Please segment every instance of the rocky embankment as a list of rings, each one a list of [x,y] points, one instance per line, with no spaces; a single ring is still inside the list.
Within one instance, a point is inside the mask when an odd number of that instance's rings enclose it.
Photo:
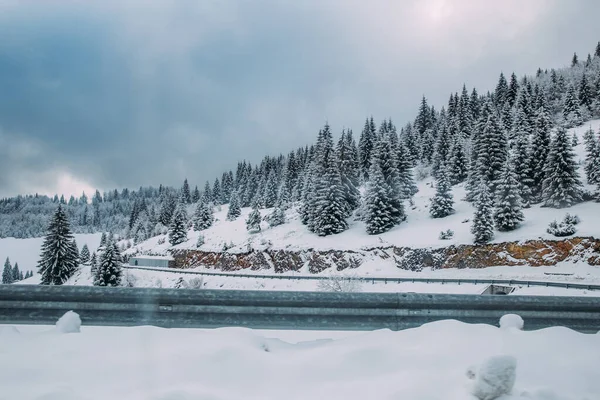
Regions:
[[[319,251],[311,249],[290,251],[286,250],[271,250],[253,251],[245,253],[207,252],[199,250],[181,250],[173,253],[178,268],[188,268],[201,265],[224,271],[233,271],[246,269],[255,270],[270,270],[276,273],[301,269],[306,266],[311,273],[317,273],[331,267],[340,271],[350,268],[355,268],[367,262],[379,262],[392,263],[398,268],[410,270],[419,270],[424,267],[441,268],[476,268],[519,265],[543,266],[552,265],[562,261],[584,262],[593,265],[600,265],[600,240],[592,237],[576,237],[562,240],[533,240],[518,242],[495,243],[483,245],[457,245],[433,249],[428,248],[416,249],[400,247],[387,247],[346,251],[331,250]]]

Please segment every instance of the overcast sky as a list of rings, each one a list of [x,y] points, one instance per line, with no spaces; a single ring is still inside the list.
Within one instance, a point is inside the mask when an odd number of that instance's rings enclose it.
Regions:
[[[534,73],[536,69],[568,65],[574,50],[584,58],[600,39],[599,0],[508,0],[504,1],[456,0],[215,0],[189,1],[129,0],[0,0],[0,196],[30,193],[88,193],[94,188],[105,189],[164,184],[180,186],[185,177],[198,186],[245,158],[255,163],[267,154],[283,153],[314,140],[319,128],[328,120],[335,133],[348,126],[360,133],[365,116],[372,114],[377,121],[390,116],[399,126],[413,119],[423,93],[438,108],[446,102],[450,92],[460,90],[463,82],[482,91],[494,88],[499,72]]]

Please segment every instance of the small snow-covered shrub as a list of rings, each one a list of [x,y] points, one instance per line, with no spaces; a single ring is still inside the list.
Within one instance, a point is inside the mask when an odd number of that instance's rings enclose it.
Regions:
[[[203,245],[205,244],[205,239],[204,235],[200,234],[198,237],[196,244],[196,247],[199,248]]]
[[[431,167],[425,164],[421,163],[419,163],[414,169],[414,173],[416,181],[421,181],[425,179],[430,176],[431,172]]]
[[[266,216],[265,218],[271,227],[273,227],[281,225],[285,223],[285,213],[283,209],[279,207],[275,207],[272,213]]]
[[[332,273],[329,277],[319,280],[317,284],[317,288],[319,291],[330,292],[358,292],[362,291],[362,284],[358,278],[355,274],[339,275],[333,275]]]
[[[159,238],[157,243],[160,245],[164,244],[166,242],[166,238],[162,237],[164,238]]]
[[[571,215],[568,213],[567,213],[564,218],[563,222],[568,224],[575,225],[579,224],[581,220],[580,219],[577,215]]]
[[[471,220],[467,218],[467,219],[462,220],[461,223],[469,223],[470,221]]]
[[[228,243],[224,242],[222,246],[222,251],[225,252],[230,249],[234,247],[234,245],[232,241],[231,241]]]
[[[204,281],[203,277],[196,277],[189,279],[189,281],[187,283],[187,287],[185,288],[194,289],[202,289],[204,286]]]
[[[517,363],[515,358],[511,356],[495,356],[485,360],[475,373],[473,386],[471,392],[478,400],[495,400],[500,398],[504,395],[510,394],[516,378],[516,367]],[[467,376],[472,376],[473,370],[471,367],[467,372]]]
[[[76,313],[72,311],[68,311],[61,317],[60,317],[56,323],[56,330],[61,333],[79,333],[81,326],[81,320],[80,316]]]
[[[557,237],[563,237],[573,235],[577,230],[575,226],[580,222],[579,216],[574,215],[566,214],[563,220],[559,223],[555,220],[550,223],[547,229],[547,233],[549,233]]]
[[[450,229],[448,229],[448,230],[440,232],[439,237],[440,240],[448,240],[454,237],[454,231]]]
[[[501,317],[499,322],[500,326],[500,328],[504,329],[515,328],[519,330],[523,330],[524,325],[524,321],[522,317],[516,314],[506,314]]]
[[[137,282],[137,278],[131,273],[129,271],[125,271],[123,275],[122,284],[123,286],[128,287],[135,287]]]

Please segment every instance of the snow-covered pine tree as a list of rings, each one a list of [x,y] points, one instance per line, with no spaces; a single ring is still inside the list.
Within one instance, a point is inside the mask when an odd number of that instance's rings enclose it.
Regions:
[[[229,206],[226,218],[229,221],[233,221],[238,218],[241,214],[241,208],[239,198],[237,191],[234,191],[231,195],[231,197]]]
[[[393,215],[397,213],[392,204],[393,200],[392,190],[386,182],[379,163],[372,163],[369,175],[370,178],[367,184],[364,201],[364,219],[366,226],[366,230],[368,234],[380,234],[389,230],[397,223]]]
[[[530,206],[531,190],[533,183],[532,173],[530,165],[530,151],[529,136],[519,134],[516,138],[514,152],[514,156],[511,160],[513,164],[512,167],[515,173],[519,186],[519,195],[521,199],[522,207],[527,208]]]
[[[99,247],[104,247],[106,244],[107,236],[105,232],[102,232],[101,236],[100,243]]]
[[[494,94],[494,100],[495,104],[498,109],[502,109],[508,98],[509,88],[508,84],[505,77],[503,73],[501,73]]]
[[[186,204],[190,204],[191,202],[191,194],[189,184],[187,178],[184,181],[181,191],[181,195],[182,201]]]
[[[258,208],[255,207],[251,212],[248,217],[246,221],[246,229],[251,233],[253,233],[260,232],[261,228],[260,225],[262,218],[261,214]]]
[[[584,133],[584,143],[586,152],[586,156],[584,170],[586,175],[586,179],[589,184],[596,184],[600,182],[600,141],[596,137],[595,133],[591,128]]]
[[[15,262],[12,272],[13,274],[13,282],[17,282],[24,279],[21,271],[20,270],[17,262]]]
[[[2,284],[9,284],[13,283],[13,273],[12,266],[8,257],[7,256],[5,263],[4,262],[4,267],[2,275]]]
[[[551,123],[549,115],[545,108],[540,108],[537,113],[534,130],[534,134],[531,145],[529,168],[531,172],[531,202],[539,202],[541,197],[542,187],[543,182],[546,176],[545,168],[547,163],[548,155],[550,151],[550,135]]]
[[[392,149],[388,138],[383,137],[378,143],[373,154],[372,164],[375,163],[379,164],[384,177],[384,179],[391,191],[390,193],[391,199],[392,213],[391,217],[395,224],[398,224],[405,220],[406,216],[403,203],[406,194],[402,186],[403,181],[400,177],[399,172],[397,167],[398,163],[396,155]]]
[[[488,116],[488,118],[480,138],[478,139],[477,148],[478,153],[477,158],[477,164],[478,176],[486,182],[491,195],[493,195],[503,167],[507,160],[508,154],[508,145],[506,135],[495,112],[491,112]]]
[[[513,72],[511,75],[510,81],[507,94],[507,98],[508,104],[512,107],[515,103],[517,98],[519,87],[519,86],[516,74]]]
[[[100,255],[93,282],[95,286],[119,286],[121,282],[122,272],[122,259],[116,243],[112,241],[109,241],[104,250]]]
[[[488,188],[488,184],[483,180],[481,180],[477,191],[476,208],[471,228],[471,232],[474,236],[474,242],[477,244],[483,244],[488,242],[493,239],[494,235],[493,208],[493,203],[490,192]]]
[[[311,199],[309,206],[311,210],[311,220],[308,226],[313,232],[320,236],[325,236],[342,232],[348,228],[346,218],[348,207],[345,198],[338,165],[338,162],[334,151],[332,135],[328,125],[326,124],[322,132],[320,145],[318,146],[314,179],[314,194]]]
[[[168,238],[169,236],[169,242],[172,246],[185,242],[187,239],[187,214],[184,206],[180,204],[177,208],[173,216],[172,221],[169,227]]]
[[[449,181],[447,168],[445,164],[441,164],[438,171],[436,179],[436,195],[431,199],[431,203],[429,213],[432,218],[443,218],[454,213],[453,204],[454,204],[450,181]]]
[[[578,93],[578,98],[580,106],[586,107],[588,111],[592,111],[592,105],[594,96],[591,91],[590,85],[588,83],[585,72],[583,73],[580,81]]]
[[[200,199],[201,197],[200,192],[197,185],[195,188],[192,194],[191,201],[193,203],[197,203]]]
[[[50,222],[48,227],[48,231],[43,243],[41,256],[37,266],[41,279],[40,284],[47,285],[60,285],[67,281],[75,272],[78,268],[78,261],[79,255],[74,243],[74,238],[71,232],[67,215],[62,205],[59,205]]]
[[[360,162],[361,174],[364,180],[368,180],[368,173],[370,166],[375,139],[374,132],[371,131],[371,128],[368,117],[365,122],[365,125],[361,134],[358,145],[358,150]]]
[[[195,231],[201,231],[207,229],[213,224],[214,218],[212,207],[210,204],[208,204],[201,200],[201,201],[197,203],[193,218],[193,227]]]
[[[213,203],[213,199],[212,190],[209,182],[207,180],[204,187],[203,195],[202,193],[202,199],[205,204]]]
[[[570,86],[564,98],[563,117],[568,126],[578,126],[583,122],[580,107],[579,99],[576,93],[574,86]]]
[[[494,218],[496,228],[501,231],[511,231],[517,228],[524,219],[521,202],[519,182],[515,171],[514,170],[515,161],[511,160],[505,164],[496,192],[496,196]]]
[[[348,206],[347,215],[348,216],[356,209],[357,209],[360,203],[360,194],[357,187],[359,183],[359,171],[356,164],[355,153],[353,155],[352,142],[348,140],[346,131],[344,129],[336,147],[336,153],[339,164],[339,170],[344,192],[345,199]]]
[[[551,144],[548,160],[545,170],[546,177],[543,183],[542,196],[542,200],[547,207],[560,208],[568,207],[581,201],[582,199],[582,185],[580,181],[574,154],[565,127],[559,127]]]
[[[449,155],[448,174],[451,186],[466,181],[468,174],[468,161],[465,146],[464,132],[459,132],[454,139]]]
[[[93,277],[95,275],[98,265],[98,259],[96,253],[97,252],[93,252],[90,258],[90,269]]]
[[[158,219],[161,224],[165,226],[170,226],[173,215],[177,206],[177,202],[174,195],[170,193],[166,193],[163,197],[161,203],[161,207]]]
[[[268,208],[274,207],[277,202],[278,193],[279,181],[277,174],[275,170],[271,170],[269,173],[265,183],[264,189],[262,197],[262,203],[263,207]]]
[[[273,227],[281,225],[285,223],[285,213],[283,209],[279,207],[275,207],[270,215],[268,216],[267,221],[271,227]]]
[[[579,141],[578,137],[576,133],[573,133],[572,137],[571,142],[572,147],[574,147],[578,146],[579,142]]]
[[[450,149],[452,141],[447,124],[448,123],[442,122],[438,132],[438,136],[436,141],[435,146],[433,157],[432,172],[434,177],[436,176],[437,172],[442,164],[446,165],[448,164]]]
[[[401,191],[401,199],[410,199],[419,191],[413,177],[412,168],[412,160],[404,143],[400,142],[398,145],[397,167]]]
[[[223,204],[221,201],[222,198],[221,187],[220,183],[218,178],[215,178],[215,179],[212,190],[212,200],[214,204],[218,205]]]
[[[88,265],[90,260],[90,256],[89,249],[87,245],[88,244],[84,244],[80,253],[80,263],[84,265]]]

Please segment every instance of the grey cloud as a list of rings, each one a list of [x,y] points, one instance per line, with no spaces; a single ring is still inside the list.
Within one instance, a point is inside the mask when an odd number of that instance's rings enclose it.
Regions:
[[[380,119],[390,116],[400,125],[413,117],[422,94],[441,107],[450,92],[459,90],[463,82],[482,89],[493,88],[499,72],[533,73],[536,68],[566,65],[572,51],[590,52],[599,38],[595,18],[600,8],[594,1],[559,2],[542,0],[493,2],[432,0],[399,2],[380,0],[372,2],[328,0],[322,2],[236,1],[76,2],[65,1],[43,6],[29,2],[4,2],[0,22],[0,122],[3,143],[35,146],[40,156],[22,155],[4,145],[0,148],[0,196],[49,189],[50,177],[62,171],[100,188],[181,183],[185,177],[198,186],[244,157],[256,162],[265,154],[283,152],[312,141],[318,129],[327,120],[337,132],[347,126],[359,131],[366,114]]]

